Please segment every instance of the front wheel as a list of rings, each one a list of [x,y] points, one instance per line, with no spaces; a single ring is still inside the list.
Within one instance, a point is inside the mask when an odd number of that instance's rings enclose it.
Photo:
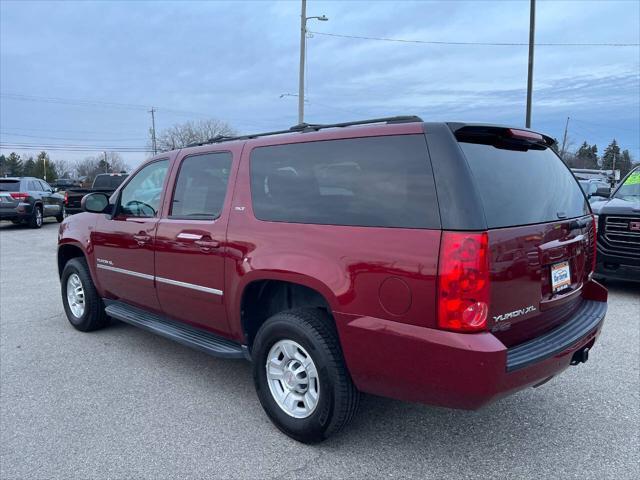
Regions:
[[[72,326],[78,330],[87,332],[102,328],[108,324],[108,320],[103,303],[94,285],[86,262],[84,258],[72,258],[65,266],[61,278],[61,289],[62,299],[66,315]]]
[[[259,399],[267,415],[279,429],[294,439],[304,443],[317,443],[342,429],[354,417],[359,401],[359,394],[352,381],[346,367],[333,321],[323,310],[314,308],[294,310],[278,313],[265,322],[256,336],[252,352],[254,381]]]

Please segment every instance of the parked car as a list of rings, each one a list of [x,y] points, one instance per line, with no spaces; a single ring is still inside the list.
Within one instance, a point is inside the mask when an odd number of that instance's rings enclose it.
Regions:
[[[640,167],[635,167],[620,183],[610,196],[609,189],[599,190],[601,202],[592,204],[592,208],[597,220],[598,227],[596,276],[600,278],[635,281],[640,281]]]
[[[602,197],[596,194],[599,188],[600,190],[601,194],[603,190],[610,190],[610,185],[606,182],[602,180],[592,179],[578,179],[579,183],[585,194],[590,204],[601,201]]]
[[[34,177],[6,177],[0,179],[0,221],[5,220],[17,224],[27,222],[31,228],[40,228],[43,223],[43,219],[47,217],[56,217],[58,222],[62,222],[65,216],[64,203],[64,197],[54,192],[53,188],[45,181]]]
[[[109,195],[115,191],[120,184],[125,180],[128,175],[127,173],[106,173],[104,174],[98,174],[94,180],[91,188],[72,188],[66,191],[65,200],[66,211],[67,215],[72,215],[81,212],[81,201],[84,196],[89,193],[101,192]]]
[[[595,227],[589,206],[575,178],[551,148],[552,138],[528,130],[460,123],[425,123],[417,117],[396,117],[330,125],[301,125],[288,130],[241,137],[220,137],[202,145],[161,154],[141,166],[110,198],[99,192],[83,198],[84,212],[64,221],[59,232],[58,264],[64,308],[71,325],[82,332],[103,328],[112,317],[216,356],[251,359],[256,393],[267,415],[284,433],[302,442],[318,442],[344,427],[355,414],[361,392],[455,408],[475,409],[518,390],[542,384],[569,366],[585,362],[602,326],[607,306],[607,290],[592,279],[595,257]]]

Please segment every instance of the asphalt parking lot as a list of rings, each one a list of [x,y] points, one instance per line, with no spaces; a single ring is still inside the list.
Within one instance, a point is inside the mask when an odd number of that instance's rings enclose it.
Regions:
[[[345,432],[318,446],[301,445],[283,435],[267,420],[254,393],[248,362],[215,359],[121,323],[90,335],[77,332],[67,323],[61,303],[55,258],[57,223],[48,220],[40,231],[0,223],[0,426],[2,479],[141,478],[226,478],[232,479],[293,478],[599,478],[640,478],[640,292],[637,286],[610,282],[610,305],[604,331],[587,364],[571,369],[538,389],[528,389],[477,412],[454,411],[366,396],[354,422]]]

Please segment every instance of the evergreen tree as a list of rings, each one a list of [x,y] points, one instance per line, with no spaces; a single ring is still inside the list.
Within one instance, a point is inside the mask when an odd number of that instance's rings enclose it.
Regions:
[[[615,157],[616,169],[619,169],[620,152],[620,148],[616,140],[614,138],[611,143],[607,146],[603,154],[602,159],[602,170],[612,170]]]
[[[621,155],[619,161],[620,162],[616,161],[616,169],[620,168],[620,176],[621,180],[633,167],[633,162],[629,151],[626,149],[623,150]]]
[[[585,140],[578,150],[575,155],[576,159],[576,166],[579,168],[583,168],[594,169],[598,168],[598,164],[597,145],[590,146]]]
[[[34,174],[33,176],[44,179],[45,177],[45,164],[46,166],[46,178],[47,182],[54,182],[57,178],[57,174],[54,163],[50,159],[48,155],[45,151],[39,153],[35,162]]]
[[[37,176],[36,173],[36,164],[33,158],[34,157],[30,157],[24,162],[23,171],[23,176]]]
[[[6,175],[5,169],[6,163],[6,158],[4,155],[0,155],[0,177],[2,177]]]
[[[23,164],[19,154],[15,153],[16,152],[11,152],[7,158],[5,162],[5,174],[8,176],[21,176],[23,169]]]

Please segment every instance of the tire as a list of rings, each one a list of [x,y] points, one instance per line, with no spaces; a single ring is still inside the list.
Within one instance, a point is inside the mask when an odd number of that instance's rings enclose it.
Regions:
[[[36,205],[33,209],[32,214],[29,220],[29,227],[36,229],[41,228],[43,223],[43,213],[42,206]]]
[[[62,209],[60,214],[55,217],[58,223],[62,223],[62,222],[65,218],[66,214],[64,205],[63,207],[62,205]]]
[[[85,258],[78,257],[70,260],[65,266],[61,278],[61,288],[62,300],[66,315],[72,326],[78,330],[85,332],[93,331],[104,327],[108,325],[109,321],[104,309],[103,301],[98,294],[92,280]],[[77,308],[79,303],[73,304],[71,298],[74,295],[68,295],[69,291],[73,286],[79,284],[82,290],[82,308]],[[77,295],[76,300],[81,296]]]
[[[359,401],[359,393],[353,383],[346,367],[333,321],[324,310],[314,308],[291,310],[279,313],[267,320],[257,333],[252,350],[254,383],[260,402],[271,421],[283,432],[295,440],[305,443],[317,443],[338,432],[350,422],[356,412]],[[307,379],[306,393],[317,392],[317,400],[312,408],[308,407],[305,394],[304,399],[294,401],[288,413],[278,402],[279,391],[287,398],[287,392],[300,395],[304,388],[293,390],[290,384]],[[286,364],[281,380],[268,379],[267,368],[271,366],[278,370]],[[296,350],[295,360],[287,360],[280,346],[291,349],[293,343],[301,348]],[[305,361],[309,366],[302,373],[293,375],[288,368],[299,371]],[[313,368],[314,364],[316,375],[314,380]],[[270,363],[272,359],[281,363]],[[292,396],[288,395],[289,406]]]

